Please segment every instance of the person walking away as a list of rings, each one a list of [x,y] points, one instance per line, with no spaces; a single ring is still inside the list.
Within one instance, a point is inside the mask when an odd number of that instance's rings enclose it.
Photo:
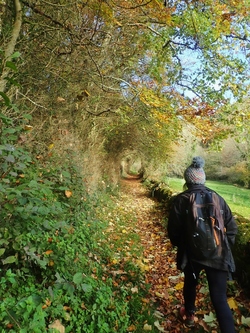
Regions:
[[[184,175],[186,190],[176,196],[170,210],[167,229],[170,240],[173,246],[177,246],[177,268],[184,272],[184,283],[183,292],[184,304],[179,307],[179,317],[187,328],[195,325],[194,319],[195,309],[196,289],[199,279],[199,275],[202,270],[205,271],[210,293],[210,297],[215,310],[221,333],[235,333],[234,321],[232,313],[227,301],[227,280],[231,272],[235,271],[234,259],[232,255],[231,248],[234,243],[237,232],[237,226],[229,207],[223,198],[215,192],[205,186],[206,176],[203,168],[205,163],[202,157],[197,156],[193,158],[192,164],[185,170]],[[189,218],[190,196],[198,193],[201,193],[201,197],[207,193],[211,193],[217,197],[224,228],[220,253],[213,257],[209,258],[197,258],[195,252],[191,251],[191,247],[188,242],[190,231]]]

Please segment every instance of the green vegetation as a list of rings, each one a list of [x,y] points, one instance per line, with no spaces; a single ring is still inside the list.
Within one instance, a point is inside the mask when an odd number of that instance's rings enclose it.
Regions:
[[[214,190],[224,198],[234,213],[239,214],[246,218],[250,219],[250,209],[249,205],[250,199],[250,190],[239,186],[237,186],[219,181],[207,181],[206,186]],[[175,178],[171,178],[167,177],[165,181],[166,183],[173,191],[180,192],[183,190],[183,186],[185,182],[183,179]]]
[[[154,318],[149,305],[140,301],[147,295],[148,287],[144,281],[143,274],[133,258],[140,258],[141,250],[138,246],[132,229],[135,219],[126,212],[122,213],[110,198],[110,187],[96,195],[88,195],[77,169],[72,169],[69,159],[62,168],[53,168],[47,164],[45,169],[38,165],[22,150],[12,149],[7,143],[2,145],[2,179],[9,172],[8,180],[1,183],[1,221],[9,221],[0,227],[0,256],[2,263],[0,271],[0,331],[13,333],[52,332],[54,328],[60,329],[64,327],[66,332],[104,333],[127,332],[133,324],[133,332],[141,332],[145,323],[152,324]],[[130,221],[131,231],[127,228],[123,233],[125,219]],[[21,173],[15,172],[20,166],[20,158],[23,162]],[[115,236],[111,228],[116,225]]]
[[[249,40],[248,24],[249,10],[246,4],[234,1],[225,3],[206,1],[147,1],[135,0],[119,1],[47,1],[17,0],[13,2],[1,1],[0,33],[0,238],[0,332],[51,332],[53,328],[65,328],[66,332],[105,333],[134,331],[140,333],[144,324],[152,325],[151,305],[141,302],[148,288],[133,257],[140,257],[132,229],[124,228],[124,219],[134,219],[126,212],[122,212],[111,202],[122,171],[143,171],[150,176],[155,172],[165,172],[166,162],[172,165],[173,142],[180,144],[185,128],[207,148],[224,139],[230,130],[241,139],[249,134],[248,100],[242,107],[236,108],[225,99],[225,92],[239,101],[248,91],[249,65],[247,52]],[[248,145],[244,145],[241,155],[229,163],[227,157],[222,164],[230,166],[226,173],[214,163],[223,173],[217,177],[232,175],[233,183],[249,184],[250,167]],[[233,211],[240,212],[241,204],[246,205],[244,192],[222,192],[222,188],[217,191],[226,197]],[[188,149],[185,141],[185,153],[193,152],[195,143],[191,137],[192,149]],[[229,51],[238,49],[241,60]],[[117,229],[113,232],[111,222],[115,218]],[[220,88],[215,90],[214,85],[220,78]],[[125,170],[121,170],[121,161],[126,161]],[[178,163],[172,170],[182,170]],[[125,237],[115,238],[118,231]],[[192,65],[198,55],[199,63]],[[185,164],[189,156],[180,160]]]
[[[26,140],[28,133],[26,123],[31,117],[25,114],[14,120],[0,113],[0,122],[5,125],[0,130],[0,222],[0,258],[1,262],[0,273],[0,331],[4,333],[28,333],[55,332],[55,328],[61,332],[97,333],[128,332],[132,326],[134,332],[141,333],[145,323],[153,327],[154,319],[151,304],[140,301],[148,294],[148,288],[141,270],[133,259],[140,257],[141,250],[137,245],[133,230],[124,227],[125,219],[129,221],[132,228],[134,219],[126,212],[121,212],[112,199],[115,194],[110,185],[105,185],[95,193],[90,194],[80,168],[74,162],[74,152],[69,150],[63,164],[59,163],[60,158],[55,150],[50,149],[43,155],[32,154],[22,146],[22,142]],[[5,95],[4,105],[12,111],[17,111]],[[115,237],[111,226],[116,225],[115,235],[124,235]]]

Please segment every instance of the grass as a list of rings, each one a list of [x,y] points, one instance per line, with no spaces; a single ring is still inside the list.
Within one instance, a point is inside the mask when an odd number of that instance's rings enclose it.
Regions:
[[[225,199],[231,209],[233,213],[241,215],[246,218],[250,220],[250,208],[249,204],[250,200],[250,190],[245,188],[233,185],[219,181],[207,181],[206,186],[217,192],[219,194]],[[180,192],[183,190],[183,186],[185,182],[183,179],[173,178],[168,177],[165,181],[168,186],[176,192]]]

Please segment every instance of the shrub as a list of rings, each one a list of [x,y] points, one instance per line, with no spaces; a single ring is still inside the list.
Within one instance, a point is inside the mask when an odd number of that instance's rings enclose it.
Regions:
[[[234,252],[234,256],[236,264],[236,277],[241,286],[246,290],[249,297],[250,295],[250,268],[247,264],[250,260],[250,220],[246,219],[241,216],[237,216],[236,219],[238,227],[238,234],[236,237],[236,241],[233,252]]]

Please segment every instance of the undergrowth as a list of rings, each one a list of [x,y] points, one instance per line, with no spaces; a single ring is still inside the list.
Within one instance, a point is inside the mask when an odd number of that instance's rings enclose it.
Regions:
[[[115,222],[125,239],[115,238],[112,234],[109,238],[110,214],[119,214],[108,195],[89,195],[83,188],[83,183],[80,179],[78,170],[72,171],[72,166],[66,165],[60,169],[54,169],[48,163],[44,169],[27,153],[12,143],[1,144],[1,174],[3,181],[1,185],[1,199],[0,256],[2,265],[0,271],[0,332],[18,332],[22,333],[51,332],[64,327],[66,332],[104,333],[133,331],[142,333],[144,324],[153,322],[153,317],[147,304],[141,301],[147,294],[148,287],[144,282],[142,273],[133,260],[133,255],[123,252],[124,242],[135,244],[134,234],[122,233],[124,221],[117,217]],[[132,251],[139,251],[137,247],[130,246]]]
[[[0,331],[4,333],[73,332],[95,333],[130,332],[143,332],[145,325],[152,325],[151,332],[154,332],[153,322],[154,318],[151,305],[142,301],[147,295],[148,289],[142,272],[134,260],[140,253],[133,232],[122,232],[127,218],[127,213],[122,214],[111,199],[112,190],[108,188],[90,195],[84,184],[84,179],[79,168],[73,163],[74,159],[70,151],[63,166],[58,163],[59,159],[55,152],[50,152],[47,156],[33,155],[22,142],[30,129],[27,125],[31,117],[27,115],[19,116],[15,122],[9,117],[0,112],[0,178],[0,261]],[[1,93],[3,100],[1,106],[6,109],[18,111],[5,94]],[[112,222],[121,233],[122,237],[115,237],[110,229]],[[129,255],[126,247],[124,243],[129,245]]]

